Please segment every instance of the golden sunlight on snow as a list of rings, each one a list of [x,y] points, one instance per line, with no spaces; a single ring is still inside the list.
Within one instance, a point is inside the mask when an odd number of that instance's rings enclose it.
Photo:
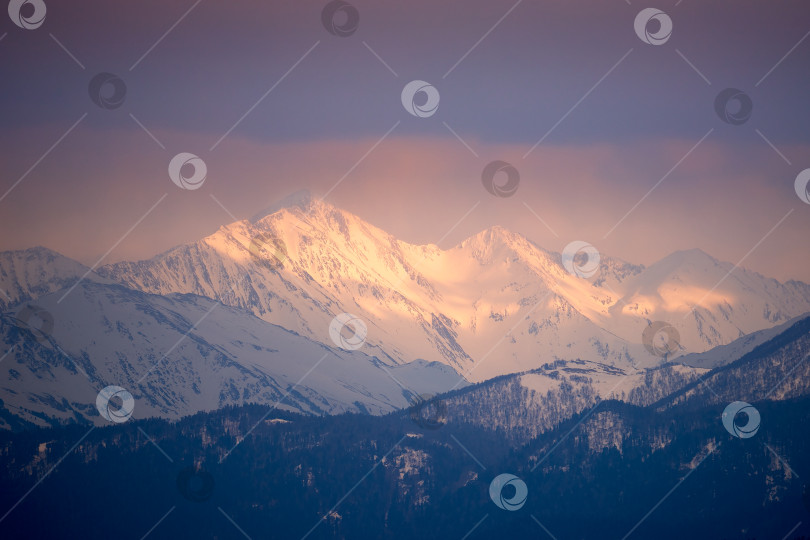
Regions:
[[[648,318],[660,318],[664,315],[681,313],[687,314],[697,307],[709,309],[715,306],[727,303],[733,303],[734,299],[730,297],[727,293],[694,286],[690,287],[678,284],[678,287],[666,286],[659,288],[656,295],[634,295],[623,302],[622,313],[628,315],[640,316]]]

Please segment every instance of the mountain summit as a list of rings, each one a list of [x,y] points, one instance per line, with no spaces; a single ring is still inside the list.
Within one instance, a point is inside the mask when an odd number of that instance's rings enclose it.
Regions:
[[[312,203],[312,198],[309,190],[299,190],[286,197],[255,214],[248,220],[252,223],[255,223],[267,216],[275,213],[283,209],[299,208],[301,210],[306,210],[308,206]]]

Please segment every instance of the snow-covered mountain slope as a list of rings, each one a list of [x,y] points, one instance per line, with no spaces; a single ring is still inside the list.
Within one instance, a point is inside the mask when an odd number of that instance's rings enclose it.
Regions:
[[[770,328],[750,333],[728,344],[719,346],[701,353],[692,353],[677,358],[676,363],[697,368],[711,369],[716,368],[737,360],[757,347],[783,333],[798,322],[810,317],[810,313],[805,313],[786,322]]]
[[[121,386],[134,396],[134,418],[155,416],[174,418],[227,405],[254,402],[272,405],[281,400],[278,408],[310,414],[333,414],[347,411],[379,414],[410,405],[416,394],[433,394],[467,384],[445,364],[421,360],[399,365],[365,354],[363,349],[354,351],[331,348],[264,321],[243,311],[194,295],[157,296],[113,285],[84,281],[59,303],[63,290],[37,298],[36,304],[53,316],[53,328],[46,334],[33,334],[14,318],[27,304],[0,317],[0,339],[7,354],[0,365],[0,389],[5,427],[15,427],[9,417],[40,425],[72,419],[79,415],[104,424],[95,406],[99,390],[109,385]]]
[[[88,268],[80,263],[44,247],[37,247],[23,250],[0,252],[0,311],[17,304],[72,285],[80,278],[86,274],[85,279],[107,282],[92,272],[88,273]]]
[[[621,320],[620,314],[631,318],[667,321],[679,330],[681,343],[687,352],[700,352],[724,344],[755,331],[765,329],[810,311],[810,285],[794,281],[782,283],[743,268],[736,268],[730,263],[718,261],[700,249],[676,252],[653,264],[640,274],[628,280],[621,289],[623,296],[610,308],[615,320]]]
[[[99,274],[133,288],[158,294],[193,293],[253,312],[257,316],[325,344],[331,343],[326,329],[332,317],[345,311],[357,315],[369,326],[367,345],[379,356],[401,364],[417,357],[444,362],[476,382],[501,374],[529,370],[556,360],[587,360],[632,370],[658,365],[661,360],[647,351],[642,342],[643,331],[654,321],[665,321],[680,333],[676,354],[704,351],[810,311],[810,286],[797,282],[782,283],[716,260],[697,250],[678,252],[647,268],[602,256],[599,273],[588,280],[572,275],[563,268],[560,254],[544,250],[520,235],[495,226],[448,250],[405,243],[349,213],[301,194],[250,219],[229,224],[203,240],[175,248],[147,261],[118,263],[100,268]]]

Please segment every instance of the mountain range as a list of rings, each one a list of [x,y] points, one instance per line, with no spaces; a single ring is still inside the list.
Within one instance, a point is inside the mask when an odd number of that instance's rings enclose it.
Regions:
[[[117,263],[99,268],[98,274],[132,288],[156,294],[190,293],[216,299],[318,341],[329,343],[325,330],[336,313],[349,312],[361,317],[370,328],[365,347],[378,350],[397,364],[419,357],[444,362],[473,382],[532,368],[549,361],[578,359],[595,360],[623,367],[647,367],[659,361],[642,346],[642,333],[653,321],[665,321],[679,332],[679,353],[702,352],[810,311],[810,285],[795,281],[783,283],[717,260],[699,250],[679,251],[645,268],[602,254],[598,274],[590,280],[568,274],[561,262],[561,254],[541,248],[524,237],[496,225],[445,251],[434,245],[413,245],[402,241],[351,214],[310,197],[305,191],[249,219],[227,225],[200,241],[178,247],[145,261]],[[270,238],[283,245],[283,262],[268,267],[251,255],[251,243],[257,238]]]
[[[135,417],[159,416],[173,418],[238,403],[259,402],[306,414],[332,414],[349,411],[381,414],[418,402],[420,395],[441,393],[508,374],[521,373],[521,387],[544,394],[573,384],[592,399],[628,394],[642,383],[648,369],[679,362],[685,365],[669,369],[679,377],[690,378],[729,361],[766,339],[773,330],[810,310],[810,285],[795,281],[783,283],[715,259],[700,250],[678,251],[647,267],[628,263],[602,253],[597,273],[587,279],[566,271],[561,253],[545,250],[519,234],[494,226],[449,249],[406,243],[349,213],[301,192],[250,218],[225,225],[211,235],[143,261],[120,262],[92,269],[43,247],[0,253],[1,335],[7,357],[0,367],[3,426],[44,425],[83,418],[103,423],[94,408],[95,395],[108,384],[124,387],[136,397]],[[341,313],[349,313],[368,329],[358,350],[342,348],[329,327]],[[665,326],[671,341],[664,355],[649,345],[648,331]],[[43,333],[20,322],[42,312],[53,321]],[[589,401],[585,399],[568,412],[577,412]],[[725,356],[710,350],[726,345]]]

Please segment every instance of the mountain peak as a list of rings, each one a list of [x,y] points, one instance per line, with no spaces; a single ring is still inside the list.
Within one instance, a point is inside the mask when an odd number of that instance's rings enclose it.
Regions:
[[[29,249],[0,252],[0,311],[21,302],[27,301],[70,285],[83,276],[91,281],[102,280],[86,266],[47,247],[37,246]]]
[[[671,275],[683,271],[704,271],[724,264],[719,261],[704,251],[698,248],[675,251],[656,262],[649,267],[653,273],[664,275]]]
[[[285,197],[253,215],[249,220],[251,223],[255,223],[267,216],[284,209],[290,209],[297,208],[301,210],[306,210],[313,202],[311,194],[308,190],[304,189],[295,192]]]
[[[472,244],[477,245],[491,245],[497,243],[508,243],[518,238],[523,238],[518,234],[513,232],[506,228],[499,225],[494,225],[475,234],[462,241],[460,247]]]
[[[692,260],[690,261],[707,260],[717,263],[719,261],[701,249],[699,248],[690,248],[692,249],[678,250],[664,258],[670,258],[685,261]]]

